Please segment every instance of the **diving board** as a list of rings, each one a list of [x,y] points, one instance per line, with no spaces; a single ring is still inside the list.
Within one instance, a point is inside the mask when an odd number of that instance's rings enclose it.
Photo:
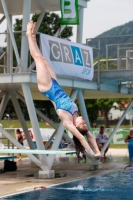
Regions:
[[[20,149],[0,149],[0,153],[14,153],[19,154],[17,153],[26,154],[63,154],[67,155],[68,153],[71,154],[75,154],[75,151],[65,151],[51,150],[34,150]]]
[[[0,156],[0,160],[8,160],[12,159],[13,160],[18,157],[16,156]]]

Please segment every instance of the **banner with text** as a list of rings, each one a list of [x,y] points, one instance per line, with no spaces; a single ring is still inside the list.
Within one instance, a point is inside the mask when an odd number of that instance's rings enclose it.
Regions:
[[[47,35],[43,34],[40,35],[41,43],[41,48],[43,56],[48,62],[52,68],[54,70],[55,74],[72,76],[77,77],[83,78],[85,79],[92,80],[94,72],[93,67],[93,52],[91,47],[86,46],[72,42]]]

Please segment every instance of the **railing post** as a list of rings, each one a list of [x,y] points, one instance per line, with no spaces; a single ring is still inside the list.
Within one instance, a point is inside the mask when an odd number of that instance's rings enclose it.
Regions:
[[[117,45],[117,69],[120,69],[120,60],[119,49],[119,45]]]
[[[98,83],[100,83],[100,39],[98,39]]]
[[[108,45],[106,45],[106,70],[108,70]]]
[[[8,149],[10,148],[10,141],[11,140],[7,139]],[[10,153],[7,154],[10,155]]]

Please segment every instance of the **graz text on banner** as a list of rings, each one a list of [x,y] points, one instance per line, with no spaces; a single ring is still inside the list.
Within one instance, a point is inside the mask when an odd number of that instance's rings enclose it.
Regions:
[[[41,47],[42,53],[44,57],[48,62],[56,74],[63,75],[78,77],[90,80],[92,80],[94,71],[93,68],[93,51],[91,47],[89,47],[79,44],[62,39],[56,38],[48,35],[42,34],[40,35],[41,41]]]

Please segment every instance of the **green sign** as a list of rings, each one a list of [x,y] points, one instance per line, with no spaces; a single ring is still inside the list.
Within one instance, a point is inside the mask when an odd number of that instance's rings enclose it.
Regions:
[[[78,0],[60,0],[61,16],[61,24],[64,25],[74,25],[79,24],[78,8]]]

